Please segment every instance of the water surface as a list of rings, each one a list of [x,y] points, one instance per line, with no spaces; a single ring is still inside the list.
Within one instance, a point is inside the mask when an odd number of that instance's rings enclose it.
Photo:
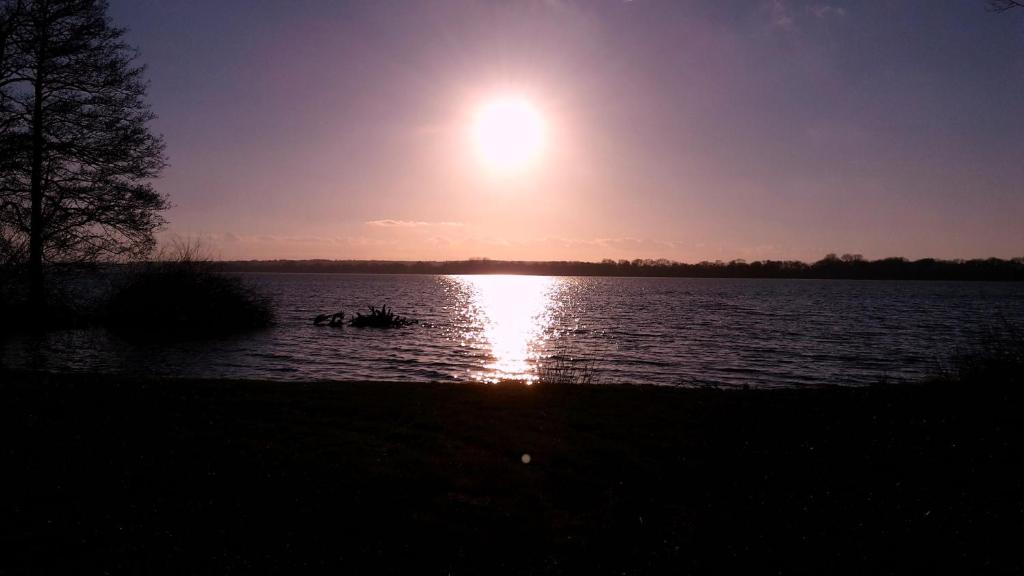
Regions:
[[[139,344],[112,337],[101,330],[67,330],[41,338],[17,337],[2,344],[2,361],[6,366],[64,371],[97,371],[156,375],[303,380],[314,379],[424,381],[449,380],[536,380],[538,369],[554,357],[570,357],[586,362],[598,383],[648,383],[664,385],[769,386],[837,384],[852,385],[921,378],[933,370],[936,362],[977,340],[986,327],[1004,320],[1024,321],[1024,284],[1000,283],[736,279],[290,274],[247,274],[245,279],[274,298],[278,312],[277,326],[261,332],[218,340],[169,345]],[[316,327],[310,322],[314,315],[342,310],[349,312],[384,303],[421,324],[394,330]]]

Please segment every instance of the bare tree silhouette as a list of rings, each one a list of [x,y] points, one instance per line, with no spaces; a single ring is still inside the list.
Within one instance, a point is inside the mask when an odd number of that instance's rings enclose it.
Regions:
[[[155,191],[150,182],[165,166],[163,139],[149,131],[147,124],[154,116],[145,101],[146,91],[142,67],[135,64],[136,51],[122,40],[124,30],[109,22],[106,0],[5,0],[0,7],[0,29],[2,45],[0,88],[0,227],[3,242],[12,250],[27,244],[31,300],[38,308],[44,304],[44,262],[79,262],[147,253],[154,247],[153,232],[164,222],[159,213],[169,206],[165,198]]]
[[[11,172],[15,164],[16,156],[10,146],[15,142],[10,136],[17,120],[11,100],[8,96],[7,86],[15,83],[16,79],[12,65],[13,59],[9,57],[9,49],[13,32],[24,13],[24,0],[0,2],[0,216],[14,205],[7,197],[10,192],[6,187],[5,175]],[[22,261],[27,253],[27,244],[10,221],[6,218],[0,217],[0,266]]]

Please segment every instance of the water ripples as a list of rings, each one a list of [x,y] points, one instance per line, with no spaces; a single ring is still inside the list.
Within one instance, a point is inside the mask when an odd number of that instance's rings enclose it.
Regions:
[[[871,383],[924,377],[938,360],[973,342],[988,326],[1003,320],[1024,321],[1024,285],[981,283],[639,278],[561,278],[518,276],[430,276],[250,274],[245,279],[274,298],[279,312],[276,327],[254,334],[209,342],[162,345],[125,343],[99,330],[64,331],[38,338],[20,337],[0,343],[0,358],[5,366],[66,371],[99,371],[173,376],[324,380],[422,381],[427,380],[534,381],[545,359],[560,353],[582,358],[593,367],[596,382],[648,383],[665,385],[776,386]],[[383,303],[422,322],[416,326],[394,330],[315,327],[310,320],[314,314],[344,310],[348,313]]]

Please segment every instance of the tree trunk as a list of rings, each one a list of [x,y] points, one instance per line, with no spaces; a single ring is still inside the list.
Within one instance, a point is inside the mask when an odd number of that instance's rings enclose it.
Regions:
[[[45,35],[40,34],[34,83],[34,97],[32,123],[32,148],[30,194],[31,195],[30,246],[29,274],[30,278],[30,303],[35,312],[42,311],[46,305],[43,266],[43,220],[42,215],[43,193],[43,164],[44,142],[43,113],[43,88],[45,49]]]

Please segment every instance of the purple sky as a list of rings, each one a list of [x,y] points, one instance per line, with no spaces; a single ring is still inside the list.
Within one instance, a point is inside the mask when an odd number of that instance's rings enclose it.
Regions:
[[[1011,257],[1024,255],[1024,13],[987,13],[984,0],[921,1],[673,0],[422,1],[112,0],[112,15],[128,32],[149,68],[150,97],[172,164],[157,185],[174,203],[167,234],[202,238],[222,258],[548,259],[665,258],[680,260],[790,258],[816,260],[828,252],[862,253],[867,257]],[[521,173],[497,175],[482,167],[467,136],[477,106],[507,93],[527,98],[544,116],[549,141],[536,165]]]

